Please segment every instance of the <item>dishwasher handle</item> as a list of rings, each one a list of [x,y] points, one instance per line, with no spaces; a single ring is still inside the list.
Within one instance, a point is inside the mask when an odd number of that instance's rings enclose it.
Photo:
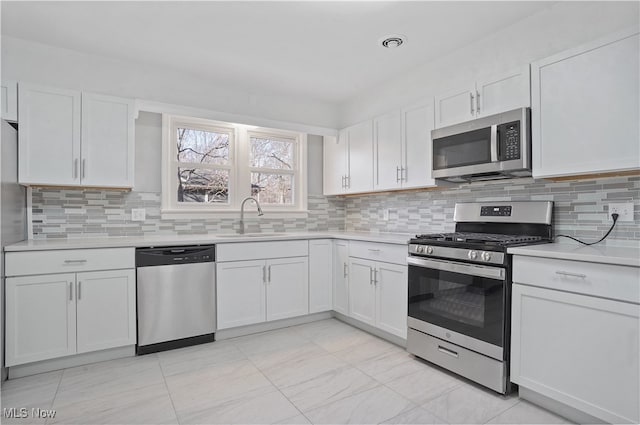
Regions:
[[[215,262],[215,245],[205,245],[201,246],[178,246],[154,248],[140,248],[136,249],[136,267],[160,266],[165,265],[185,264],[211,262]]]

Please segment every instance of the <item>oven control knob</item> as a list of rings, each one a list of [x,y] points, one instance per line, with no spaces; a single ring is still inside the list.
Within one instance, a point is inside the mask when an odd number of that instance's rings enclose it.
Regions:
[[[426,249],[426,253],[430,255],[433,254],[434,250],[433,247],[429,246],[427,246]]]
[[[471,250],[468,253],[468,258],[472,260],[476,260],[477,258],[477,251]]]
[[[421,253],[424,252],[424,247],[420,245],[416,247],[416,251],[417,253]]]
[[[482,260],[486,262],[490,261],[491,259],[491,253],[489,252],[482,252],[481,255]]]

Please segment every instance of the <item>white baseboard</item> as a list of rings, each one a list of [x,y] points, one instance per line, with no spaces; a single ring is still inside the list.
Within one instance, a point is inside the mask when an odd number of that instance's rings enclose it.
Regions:
[[[225,329],[216,331],[215,336],[215,340],[222,340],[257,333],[269,331],[316,321],[327,319],[332,317],[332,312],[328,311],[308,315],[257,324],[238,327],[229,329]]]
[[[519,397],[576,423],[583,424],[596,424],[603,423],[603,421],[590,415],[551,398],[547,397],[527,388],[519,387]]]
[[[333,316],[337,319],[357,328],[386,340],[403,348],[406,348],[406,339],[402,338],[379,329],[368,324],[364,323],[340,313],[333,311]]]
[[[99,362],[121,358],[135,356],[135,345],[123,347],[76,355],[36,362],[23,365],[13,366],[8,368],[8,378],[11,379],[73,367]]]

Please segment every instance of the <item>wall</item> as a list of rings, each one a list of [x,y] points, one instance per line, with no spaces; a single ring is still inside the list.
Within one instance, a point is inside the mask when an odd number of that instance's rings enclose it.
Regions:
[[[332,128],[337,128],[337,113],[335,105],[299,97],[282,96],[270,93],[248,92],[222,84],[217,84],[178,71],[97,56],[11,37],[3,36],[1,41],[2,59],[2,78],[126,97],[142,99],[253,117]]]
[[[47,188],[34,188],[32,192],[32,218],[34,239],[121,236],[140,236],[156,234],[188,234],[231,233],[238,230],[238,219],[162,220],[160,216],[161,196],[161,166],[162,118],[160,114],[141,112],[136,122],[136,143],[135,186],[132,192]],[[308,204],[309,216],[305,219],[271,219],[268,213],[261,217],[247,218],[247,232],[324,231],[344,229],[344,199],[328,198],[322,195],[322,136],[308,135]],[[146,222],[131,221],[130,212],[132,208],[146,208]]]
[[[557,2],[545,10],[507,26],[501,31],[406,73],[398,75],[387,83],[369,89],[340,106],[340,128],[353,124],[436,95],[472,85],[478,77],[507,71],[567,49],[593,40],[621,29],[640,24],[640,2],[606,2]],[[423,41],[410,39],[410,44]],[[428,40],[424,42],[437,42],[437,40]]]
[[[456,202],[515,201],[541,200],[554,201],[554,229],[556,234],[564,234],[595,241],[605,234],[612,222],[607,212],[609,202],[634,202],[635,222],[619,222],[609,238],[621,243],[640,240],[640,177],[611,177],[602,179],[555,182],[527,178],[490,182],[479,182],[442,189],[417,192],[387,193],[345,198],[346,230],[352,231],[404,232],[417,233],[449,232],[454,230],[453,211]],[[384,209],[389,209],[389,222],[382,219]]]

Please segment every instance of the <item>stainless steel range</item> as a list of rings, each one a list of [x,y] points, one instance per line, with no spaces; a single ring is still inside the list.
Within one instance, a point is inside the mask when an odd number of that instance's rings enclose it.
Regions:
[[[454,233],[418,235],[410,241],[408,263],[408,325],[407,350],[415,355],[466,377],[495,391],[505,394],[510,392],[509,373],[511,286],[511,256],[507,254],[507,247],[552,242],[552,202],[497,202],[456,204],[454,215],[456,226]]]

